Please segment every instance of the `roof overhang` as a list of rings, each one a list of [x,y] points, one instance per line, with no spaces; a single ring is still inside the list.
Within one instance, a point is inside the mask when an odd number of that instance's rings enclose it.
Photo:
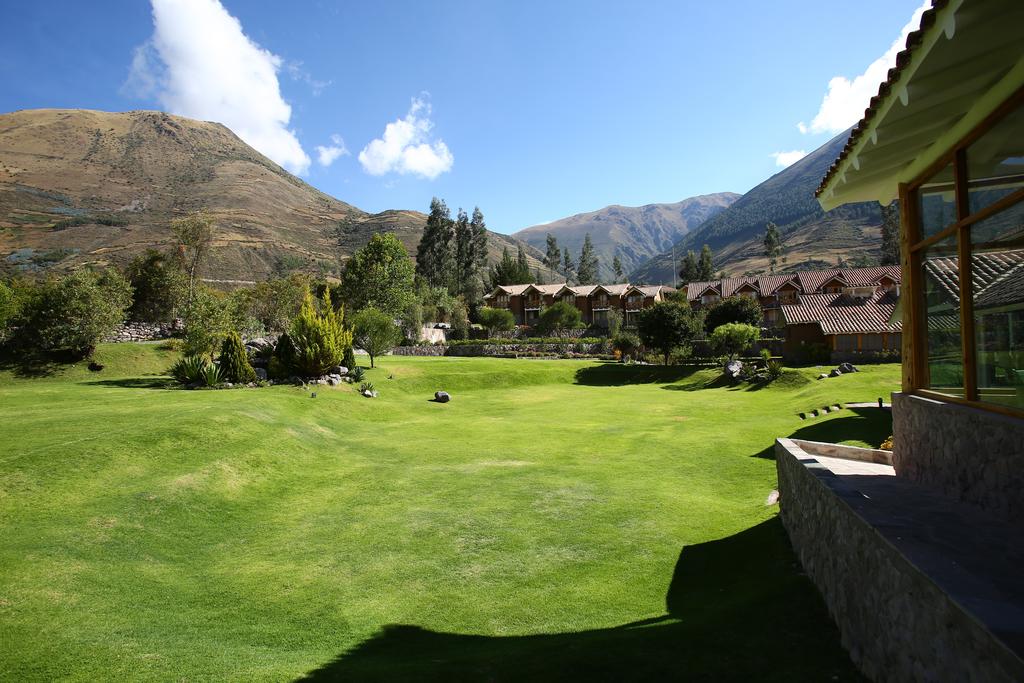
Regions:
[[[907,48],[898,55],[896,64],[874,98],[816,192],[821,208],[828,210],[849,202],[876,201],[886,206],[897,197],[899,184],[912,181],[936,162],[1002,104],[1024,86],[1024,42],[1021,38],[1021,27],[1024,23],[1024,3],[1019,0],[933,0],[933,7],[923,14],[920,29],[907,38]]]

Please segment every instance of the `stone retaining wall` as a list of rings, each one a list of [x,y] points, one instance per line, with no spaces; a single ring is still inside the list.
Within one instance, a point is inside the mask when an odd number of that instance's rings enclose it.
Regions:
[[[894,451],[893,464],[898,475],[936,487],[948,496],[969,503],[1003,519],[1024,524],[1024,420],[1009,417],[967,406],[933,400],[903,393],[893,393],[893,409]]]
[[[392,355],[401,356],[416,356],[431,357],[444,356],[447,347],[443,346],[417,345],[419,346],[412,346],[396,347],[391,351]]]
[[[105,342],[134,342],[158,340],[180,335],[184,330],[183,321],[177,320],[170,322],[160,323],[126,322],[102,340]]]
[[[805,572],[816,585],[840,631],[842,643],[860,669],[873,681],[975,680],[980,681],[1012,681],[1021,663],[970,615],[914,565],[848,503],[861,494],[839,482],[839,478],[820,464],[801,462],[796,455],[807,456],[793,440],[778,439],[775,446],[782,520]]]

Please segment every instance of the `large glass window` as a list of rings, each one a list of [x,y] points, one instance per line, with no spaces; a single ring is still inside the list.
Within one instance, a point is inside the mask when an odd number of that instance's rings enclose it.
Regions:
[[[917,350],[921,355],[919,387],[950,395],[1024,410],[1024,110],[1019,106],[966,146],[958,148],[956,180],[968,204],[958,209],[952,164],[915,188],[922,241],[912,247],[920,264],[918,297],[919,329],[926,348]],[[961,304],[967,300],[970,304],[961,330]],[[933,238],[945,229],[952,228],[937,242]],[[970,263],[960,263],[961,252]],[[970,272],[969,281],[960,274]]]
[[[955,198],[954,171],[952,165],[948,165],[932,176],[918,191],[920,224],[923,238],[927,238],[940,232],[957,221]]]
[[[957,258],[957,243],[954,235],[927,248],[922,257],[922,275],[924,298],[925,332],[927,367],[930,388],[951,395],[964,396],[964,376],[961,343],[959,292],[959,270]]]

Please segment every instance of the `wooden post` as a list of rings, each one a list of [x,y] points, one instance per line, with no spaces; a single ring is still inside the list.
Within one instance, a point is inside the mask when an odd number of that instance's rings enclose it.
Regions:
[[[960,316],[962,359],[965,398],[970,401],[976,401],[978,397],[973,312],[973,293],[971,247],[971,234],[969,226],[961,224],[957,231],[958,262],[960,299]],[[969,197],[967,185],[967,174],[966,151],[962,148],[957,150],[955,157],[954,174],[957,221],[963,221],[969,214]]]
[[[902,318],[902,391],[909,392],[921,385],[919,367],[922,363],[921,357],[924,353],[924,341],[919,329],[920,304],[923,295],[921,285],[918,281],[917,269],[921,256],[910,249],[916,243],[919,230],[917,223],[916,194],[909,191],[908,186],[902,182],[898,188],[900,207],[901,269],[902,277],[901,298]]]

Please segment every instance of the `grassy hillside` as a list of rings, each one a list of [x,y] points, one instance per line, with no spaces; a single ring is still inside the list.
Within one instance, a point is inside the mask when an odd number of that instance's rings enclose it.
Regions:
[[[767,260],[763,253],[763,238],[767,222],[774,221],[783,234],[787,263],[793,265],[809,261],[824,261],[834,264],[839,257],[846,259],[876,255],[880,249],[880,210],[877,204],[865,203],[847,205],[825,213],[815,199],[814,191],[829,166],[839,154],[848,135],[847,130],[804,158],[750,190],[727,208],[681,239],[676,246],[677,258],[689,249],[699,252],[703,244],[709,244],[715,253],[717,267],[734,276],[767,268]],[[672,282],[672,252],[667,250],[634,270],[630,277],[637,282]]]
[[[563,249],[568,248],[576,261],[588,232],[599,258],[601,279],[611,281],[613,277],[612,262],[618,254],[626,274],[650,258],[670,248],[673,243],[723,210],[740,196],[733,193],[724,192],[688,198],[678,203],[644,205],[639,207],[609,206],[594,212],[584,213],[521,230],[512,236],[527,242],[542,252],[546,250],[547,233],[554,235]]]
[[[347,386],[310,393],[294,387],[225,391],[189,391],[160,389],[171,354],[153,345],[106,345],[98,353],[107,370],[93,374],[80,365],[37,380],[0,373],[0,640],[0,678],[15,680],[326,679],[363,680],[580,680],[607,679],[858,680],[817,593],[800,571],[767,495],[776,483],[774,463],[765,457],[775,437],[785,435],[877,445],[892,429],[883,411],[843,411],[806,423],[796,414],[833,402],[873,400],[898,384],[899,366],[876,366],[824,382],[811,381],[814,370],[789,372],[773,386],[757,391],[719,386],[713,370],[639,368],[575,361],[386,358],[369,374],[381,397],[367,401]],[[452,393],[449,405],[427,401],[438,388]]]
[[[389,211],[372,215],[317,190],[248,146],[223,125],[149,111],[119,113],[79,110],[29,110],[0,115],[0,257],[9,268],[65,267],[86,262],[123,262],[148,247],[164,248],[171,245],[170,220],[200,208],[212,215],[218,227],[205,277],[216,280],[258,280],[285,266],[330,273],[377,231],[394,232],[413,255],[427,217],[416,211]],[[502,246],[516,247],[507,237],[491,233],[491,259],[500,257]],[[532,263],[539,266],[536,253],[531,253]]]

